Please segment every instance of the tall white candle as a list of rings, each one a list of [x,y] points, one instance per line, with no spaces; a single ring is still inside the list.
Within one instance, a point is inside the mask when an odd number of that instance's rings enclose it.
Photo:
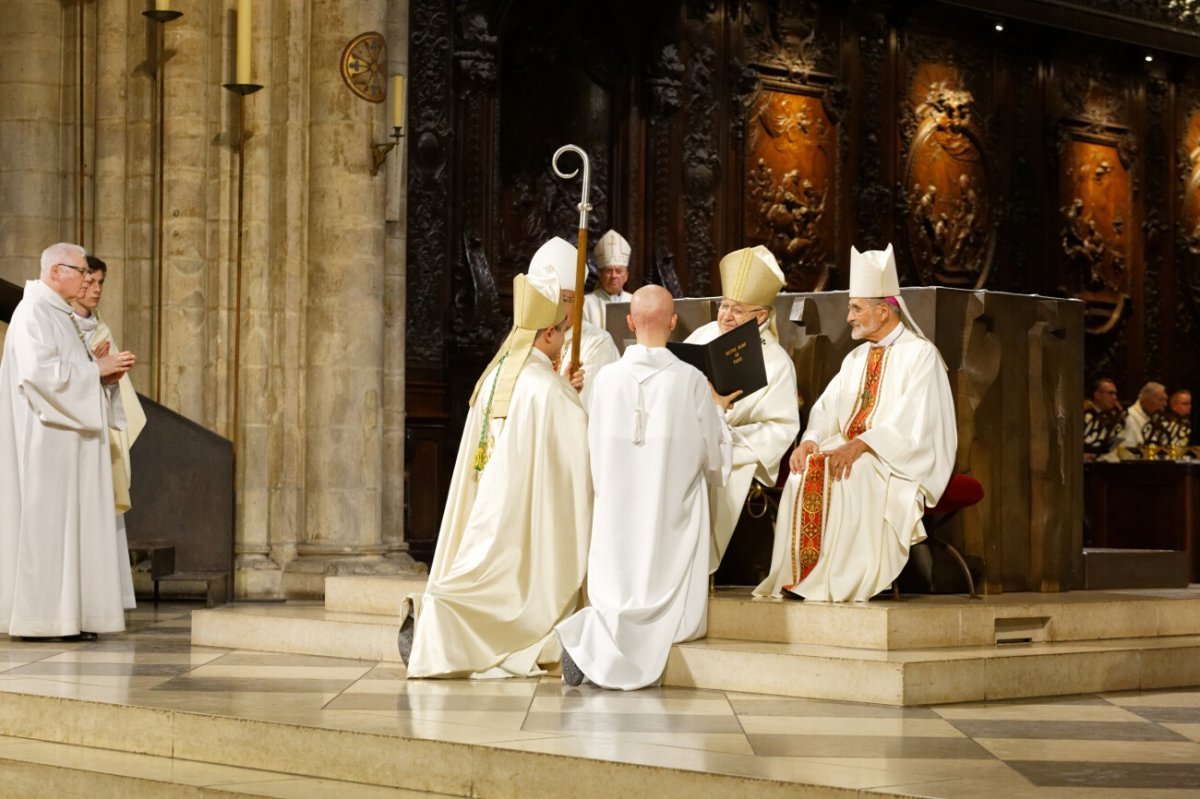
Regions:
[[[405,119],[405,75],[393,75],[392,98],[392,124],[394,128],[403,128]]]
[[[248,84],[252,83],[251,67],[252,63],[251,54],[252,28],[252,0],[238,0],[237,15],[236,84]]]

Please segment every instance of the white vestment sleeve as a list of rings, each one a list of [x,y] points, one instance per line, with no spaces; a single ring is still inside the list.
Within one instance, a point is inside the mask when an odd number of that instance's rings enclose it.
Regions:
[[[23,330],[19,340],[28,348],[17,361],[19,389],[41,422],[52,427],[96,434],[100,433],[104,427],[99,368],[93,360],[80,365],[60,357],[56,342],[47,337],[47,331],[37,324],[33,313],[22,317]],[[85,347],[81,340],[79,347]]]

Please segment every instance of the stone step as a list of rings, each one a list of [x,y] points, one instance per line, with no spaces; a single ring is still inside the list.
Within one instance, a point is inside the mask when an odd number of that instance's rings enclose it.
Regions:
[[[384,575],[364,575],[360,576],[330,576],[325,579],[324,603],[327,610],[345,612],[382,615],[395,619],[398,614],[401,601],[407,594],[424,591],[427,579]]]
[[[708,637],[738,640],[840,646],[886,651],[992,645],[1023,639],[1029,642],[1063,642],[1187,635],[1200,635],[1200,591],[1175,589],[1129,591],[1078,591],[1058,594],[1010,593],[973,600],[957,595],[916,595],[899,602],[888,600],[841,604],[751,597],[748,588],[719,591],[709,604]]]
[[[397,651],[398,619],[396,614],[388,615],[327,610],[318,602],[289,602],[282,604],[235,604],[207,610],[197,610],[192,613],[192,645],[391,662],[402,662]]]
[[[1200,634],[1200,592],[1184,590],[1142,591],[1080,591],[1061,594],[1015,593],[970,600],[963,596],[914,596],[900,603],[891,600],[842,604],[753,598],[747,588],[719,589],[709,603],[708,636],[749,641],[840,646],[884,651],[965,646],[988,646],[1025,637],[1031,641],[1076,641]],[[404,594],[424,590],[425,580],[390,576],[327,577],[325,584],[326,610],[385,616],[394,621]]]
[[[887,652],[792,644],[759,643],[709,638],[672,647],[664,680],[665,685],[901,706],[955,703],[1126,690],[1171,688],[1200,685],[1200,636],[1177,636],[1153,639],[1141,638],[1079,643],[1070,642]]]
[[[758,777],[714,769],[702,758],[685,758],[687,767],[607,760],[582,746],[579,753],[529,750],[523,741],[470,744],[403,736],[388,719],[381,722],[379,731],[343,730],[333,727],[29,694],[0,692],[0,735],[71,746],[56,762],[65,791],[53,790],[32,781],[38,776],[17,762],[19,785],[30,785],[29,792],[14,792],[6,760],[22,760],[10,753],[22,745],[0,746],[0,769],[4,769],[3,796],[88,796],[172,797],[317,796],[408,799],[429,794],[514,799],[545,796],[582,796],[611,799],[640,795],[687,796],[702,799],[749,795],[769,799],[800,796],[833,799],[858,793],[821,784]],[[103,751],[90,760],[111,762],[110,767],[96,766],[95,773],[126,768],[134,776],[154,765],[145,755],[165,764],[165,774],[156,778],[126,779],[115,782],[106,774],[91,773],[79,761],[83,747]],[[230,769],[223,784],[197,786],[200,773],[216,767]],[[876,787],[869,794],[876,799],[901,799],[909,794]],[[249,769],[256,771],[258,786],[236,783]],[[282,786],[279,781],[303,782],[297,778],[321,781],[314,786]],[[261,771],[264,761],[271,765],[271,773]]]
[[[301,796],[352,796],[356,799],[399,799],[396,790],[340,780],[326,780],[258,769],[237,768],[157,756],[25,739],[0,738],[0,768],[4,781],[3,795],[7,797],[126,797],[130,799],[247,799],[251,797],[266,799]],[[418,796],[438,797],[446,794],[405,792],[404,799],[413,799]]]
[[[709,638],[672,647],[664,681],[666,685],[903,706],[1108,691],[1200,685],[1200,635],[1174,635],[1155,638],[1139,637],[1099,641],[1062,641],[882,651],[852,647]],[[378,615],[327,611],[319,605],[290,603],[281,606],[239,605],[193,612],[193,645],[197,645],[398,662],[396,620]],[[1025,630],[1015,626],[1014,640],[1025,640]]]

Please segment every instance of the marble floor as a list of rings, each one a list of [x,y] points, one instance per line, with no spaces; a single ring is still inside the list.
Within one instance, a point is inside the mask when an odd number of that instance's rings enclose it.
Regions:
[[[0,635],[0,693],[64,698],[430,740],[797,783],[796,795],[951,797],[1200,797],[1200,688],[909,708],[675,688],[648,689],[627,693],[564,686],[557,677],[499,682],[406,681],[403,666],[359,660],[241,651],[190,645],[190,604],[147,605],[129,614],[129,631],[88,643],[19,642]],[[435,794],[299,776],[266,759],[259,768],[246,768],[0,736],[0,795],[9,796],[25,765],[46,764],[94,774],[114,773],[223,792],[196,795],[411,797]],[[575,795],[590,795],[585,785]]]

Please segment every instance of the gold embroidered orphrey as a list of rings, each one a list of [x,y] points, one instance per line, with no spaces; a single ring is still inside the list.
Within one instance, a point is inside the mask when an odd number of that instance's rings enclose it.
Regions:
[[[356,36],[343,50],[340,63],[342,77],[352,92],[361,98],[373,103],[382,103],[386,98],[386,68],[387,62],[386,43],[383,35],[377,32],[368,32]]]

